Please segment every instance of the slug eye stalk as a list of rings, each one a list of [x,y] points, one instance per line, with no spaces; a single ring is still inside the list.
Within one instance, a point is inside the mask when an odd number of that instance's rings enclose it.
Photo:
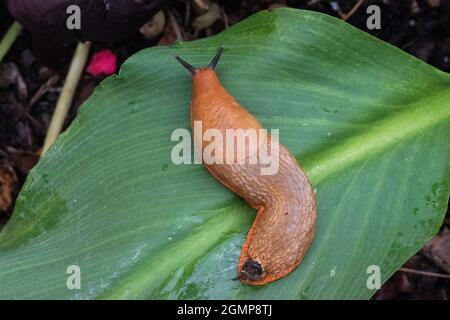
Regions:
[[[175,57],[180,63],[182,65],[193,75],[195,75],[197,71],[197,68],[193,66],[187,62],[177,55],[175,53]]]
[[[225,46],[221,45],[218,50],[218,51],[215,56],[211,62],[208,66],[209,69],[215,70],[216,67],[219,61],[224,49],[224,47]]]
[[[224,45],[221,45],[218,50],[216,54],[210,63],[206,68],[206,69],[210,69],[215,70],[216,67],[219,61],[224,49]],[[193,75],[195,75],[200,68],[197,68],[192,65],[186,61],[176,54],[174,56],[180,63],[182,65]]]

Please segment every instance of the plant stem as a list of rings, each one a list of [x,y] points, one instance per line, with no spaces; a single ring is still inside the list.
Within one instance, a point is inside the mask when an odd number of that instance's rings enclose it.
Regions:
[[[167,10],[167,14],[169,18],[169,21],[174,32],[177,40],[183,40],[183,37],[177,21],[176,20],[175,16],[169,11],[171,10]]]
[[[359,0],[348,13],[343,15],[342,18],[345,22],[346,21],[357,11],[359,7],[363,4],[364,0]]]
[[[91,43],[89,42],[82,43],[80,42],[77,47],[74,56],[73,56],[69,70],[65,80],[63,88],[58,100],[49,126],[42,151],[42,155],[44,154],[57,138],[61,131],[66,117],[71,105],[75,91],[85,66]]]
[[[400,268],[399,270],[403,272],[416,274],[428,276],[437,277],[443,278],[450,279],[450,275],[432,272],[418,270],[406,268]]]
[[[5,55],[6,55],[10,48],[17,38],[22,30],[22,26],[18,23],[14,22],[10,27],[0,42],[0,62],[2,61]]]

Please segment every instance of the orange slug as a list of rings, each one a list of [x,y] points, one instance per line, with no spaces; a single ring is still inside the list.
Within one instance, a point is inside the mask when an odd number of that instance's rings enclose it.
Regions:
[[[191,106],[191,124],[194,131],[194,122],[201,121],[203,133],[209,129],[219,130],[225,137],[227,129],[254,129],[258,134],[258,142],[256,150],[266,146],[271,153],[276,153],[279,162],[278,171],[274,174],[261,175],[261,162],[230,163],[225,161],[205,164],[206,169],[218,180],[249,203],[257,212],[256,217],[247,235],[240,257],[237,269],[237,277],[241,282],[252,285],[263,285],[286,276],[302,261],[314,237],[316,221],[316,207],[315,194],[307,177],[292,154],[281,143],[276,149],[272,135],[260,135],[261,125],[256,118],[240,105],[222,86],[214,70],[224,49],[222,45],[209,66],[204,68],[195,68],[175,54],[175,58],[193,75],[193,90]],[[251,153],[249,142],[245,142],[246,160],[257,156],[255,150]],[[209,144],[206,140],[196,144],[196,151],[201,154]],[[237,151],[236,145],[231,152],[233,157]],[[223,156],[217,156],[217,159],[224,160]]]

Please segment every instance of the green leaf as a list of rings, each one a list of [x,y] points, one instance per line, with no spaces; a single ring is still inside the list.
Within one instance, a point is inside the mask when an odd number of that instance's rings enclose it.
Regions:
[[[281,8],[272,12],[260,12],[217,36],[170,47],[156,47],[142,51],[129,59],[122,68],[120,75],[104,81],[81,109],[77,118],[32,171],[19,197],[14,214],[0,235],[0,298],[68,298],[72,299],[115,298],[176,299],[180,298],[289,299],[368,299],[376,290],[366,287],[368,265],[378,265],[383,282],[439,230],[446,209],[449,185],[449,158],[450,76],[336,19],[317,13]],[[255,214],[253,209],[218,182],[200,165],[173,165],[170,152],[176,143],[170,140],[172,130],[189,127],[191,76],[172,58],[175,52],[194,65],[207,65],[221,43],[225,45],[225,51],[217,71],[225,87],[267,128],[280,128],[280,142],[290,149],[304,167],[317,191],[318,221],[315,239],[302,264],[287,277],[263,287],[250,287],[233,280],[242,244]],[[78,265],[81,270],[81,290],[69,290],[66,285],[68,265]]]

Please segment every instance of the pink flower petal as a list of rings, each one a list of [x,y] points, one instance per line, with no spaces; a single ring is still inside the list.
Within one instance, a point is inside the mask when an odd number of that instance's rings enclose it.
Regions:
[[[116,72],[117,68],[117,57],[112,51],[108,49],[104,49],[94,54],[88,67],[87,68],[88,73],[94,76],[106,75],[110,75]]]

